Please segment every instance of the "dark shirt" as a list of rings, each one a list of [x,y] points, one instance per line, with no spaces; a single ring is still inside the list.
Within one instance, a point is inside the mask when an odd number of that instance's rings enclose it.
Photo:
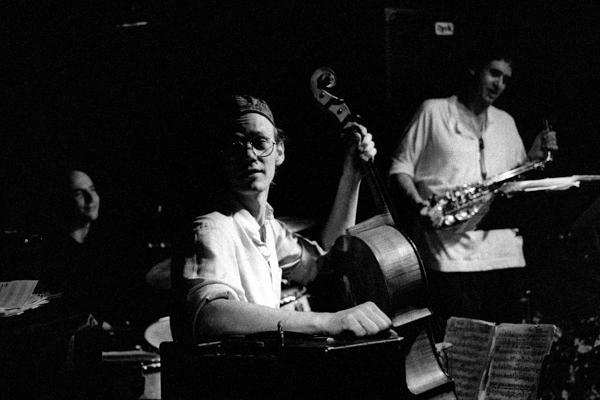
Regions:
[[[98,317],[107,311],[107,306],[105,302],[110,300],[111,296],[107,296],[110,284],[107,279],[109,256],[102,246],[94,237],[90,237],[83,243],[78,243],[67,234],[61,235],[55,234],[44,239],[41,270],[38,284],[36,291],[40,292],[61,293],[65,305],[74,311],[88,311]]]

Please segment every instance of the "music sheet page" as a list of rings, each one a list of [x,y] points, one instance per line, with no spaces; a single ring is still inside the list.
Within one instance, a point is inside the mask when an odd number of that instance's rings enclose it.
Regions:
[[[0,282],[0,309],[5,310],[19,308],[23,307],[34,291],[38,281],[36,280],[15,280],[17,281]]]
[[[472,400],[477,399],[482,379],[487,366],[495,328],[494,324],[486,321],[476,320],[465,318],[451,317],[448,321],[445,334],[444,341],[453,345],[446,350],[448,361],[448,372],[455,382],[456,393],[459,400]]]
[[[494,400],[508,400],[521,399],[526,400],[536,395],[542,365],[544,358],[549,352],[553,340],[554,330],[554,325],[504,324],[500,324],[496,329],[496,335],[487,382],[485,389],[485,399]]]

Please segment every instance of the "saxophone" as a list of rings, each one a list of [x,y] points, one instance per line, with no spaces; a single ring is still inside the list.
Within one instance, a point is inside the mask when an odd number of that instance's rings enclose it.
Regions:
[[[517,178],[524,173],[534,170],[543,169],[547,163],[552,161],[552,154],[549,150],[543,160],[533,161],[495,176],[485,181],[459,186],[449,190],[440,195],[433,195],[427,200],[429,204],[427,209],[427,213],[431,220],[433,227],[437,229],[452,228],[459,224],[467,222],[490,205],[496,194],[501,191],[503,185],[512,179]],[[462,229],[465,231],[469,229]]]

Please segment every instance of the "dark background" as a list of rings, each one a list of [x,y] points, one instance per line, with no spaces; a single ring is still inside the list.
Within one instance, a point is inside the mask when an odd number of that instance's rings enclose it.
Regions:
[[[267,98],[279,124],[288,134],[286,161],[280,170],[271,200],[279,214],[320,220],[330,204],[339,170],[340,150],[335,122],[317,108],[308,88],[313,69],[326,64],[338,73],[337,91],[363,119],[375,137],[379,151],[377,166],[385,173],[390,152],[419,103],[425,98],[448,96],[458,80],[457,63],[467,43],[485,43],[488,38],[502,38],[513,44],[516,59],[513,83],[497,105],[513,115],[528,148],[547,117],[559,134],[560,152],[545,174],[553,176],[599,173],[598,138],[600,2],[495,1],[491,2],[427,1],[314,2],[306,1],[254,2],[243,5],[239,2],[117,1],[82,1],[70,6],[58,1],[36,2],[7,0],[0,2],[2,57],[0,72],[2,92],[1,106],[0,228],[35,233],[44,221],[45,191],[59,166],[74,163],[87,170],[96,183],[102,199],[101,217],[122,225],[126,241],[165,242],[183,198],[195,199],[200,210],[215,174],[208,162],[211,150],[205,119],[211,114],[210,100],[222,92],[248,92]],[[532,231],[545,235],[562,235],[598,195],[594,185],[562,194],[523,198]],[[435,36],[434,21],[452,21],[456,27],[454,36]]]
[[[516,61],[514,82],[498,105],[513,114],[528,147],[546,116],[559,132],[561,150],[552,172],[569,174],[598,172],[598,92],[600,3],[593,1],[557,4],[546,2],[380,2],[288,2],[241,5],[227,2],[124,1],[84,2],[69,6],[56,2],[2,1],[2,102],[2,226],[35,224],[34,210],[41,204],[46,175],[65,160],[83,161],[101,190],[104,211],[110,208],[132,216],[156,211],[157,204],[168,205],[173,192],[202,180],[202,153],[207,134],[203,126],[208,100],[221,92],[251,92],[265,97],[273,107],[278,123],[289,134],[288,159],[282,170],[274,194],[284,214],[310,214],[328,201],[317,196],[321,190],[315,180],[332,176],[330,162],[339,151],[331,120],[317,109],[309,91],[308,80],[315,67],[329,65],[339,74],[337,90],[362,117],[376,137],[384,170],[390,148],[423,98],[449,95],[457,78],[455,63],[466,43],[488,37],[501,37],[514,44]],[[455,36],[434,36],[433,21],[454,21]],[[147,25],[126,28],[123,24],[145,21]]]

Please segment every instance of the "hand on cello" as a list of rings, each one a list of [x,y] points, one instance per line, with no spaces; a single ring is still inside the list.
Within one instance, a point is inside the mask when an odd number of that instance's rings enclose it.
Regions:
[[[369,301],[358,305],[354,307],[333,313],[325,313],[321,314],[323,323],[322,330],[328,335],[339,335],[345,333],[351,333],[358,337],[374,335],[392,327],[391,319],[374,303]]]
[[[346,145],[346,155],[344,169],[347,170],[363,171],[360,166],[361,161],[366,162],[372,161],[377,153],[372,136],[368,131],[366,127],[355,122],[351,122],[343,129],[343,138]]]

